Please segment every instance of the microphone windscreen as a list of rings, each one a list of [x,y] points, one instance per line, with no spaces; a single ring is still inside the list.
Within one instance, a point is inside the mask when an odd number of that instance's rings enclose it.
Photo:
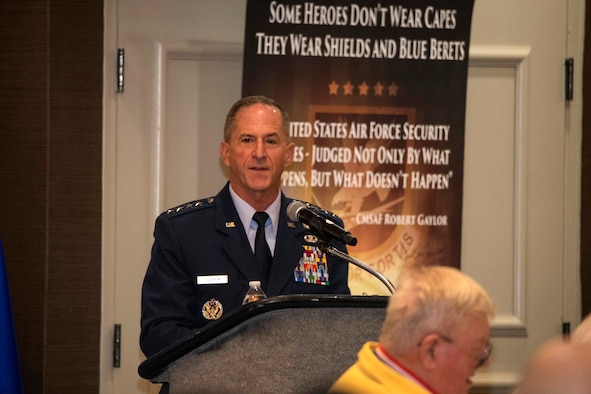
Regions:
[[[287,215],[289,219],[296,222],[300,221],[298,215],[299,211],[306,208],[306,205],[302,202],[297,200],[293,200],[288,206],[286,210]]]

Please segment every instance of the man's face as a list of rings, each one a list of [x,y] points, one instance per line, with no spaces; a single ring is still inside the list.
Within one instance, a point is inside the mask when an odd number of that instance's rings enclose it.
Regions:
[[[292,163],[294,148],[294,143],[287,143],[287,138],[282,129],[282,117],[279,109],[263,104],[255,104],[240,109],[236,115],[234,128],[229,141],[222,142],[220,146],[220,154],[225,164],[229,169],[231,184],[236,193],[252,205],[262,199],[276,197],[280,187],[282,172]]]
[[[487,346],[490,334],[488,321],[485,317],[470,316],[457,332],[451,333],[440,333],[453,341],[453,343],[446,341],[442,339],[438,344],[438,363],[435,381],[432,382],[434,388],[441,394],[458,394],[467,393],[472,385],[471,379],[479,366],[479,361],[475,359],[479,355],[483,354]],[[489,365],[487,360],[483,365]]]

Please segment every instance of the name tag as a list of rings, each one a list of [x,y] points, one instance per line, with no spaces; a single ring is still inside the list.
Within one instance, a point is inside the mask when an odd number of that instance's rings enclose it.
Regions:
[[[209,275],[207,276],[198,276],[196,277],[196,281],[197,285],[219,284],[227,284],[228,282],[228,275]]]

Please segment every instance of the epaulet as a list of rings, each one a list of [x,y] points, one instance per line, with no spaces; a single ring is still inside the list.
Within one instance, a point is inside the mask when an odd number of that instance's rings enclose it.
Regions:
[[[164,212],[166,215],[170,215],[175,214],[188,212],[207,207],[214,206],[214,201],[215,201],[214,197],[209,197],[203,199],[197,200],[182,204],[172,208],[168,209]]]

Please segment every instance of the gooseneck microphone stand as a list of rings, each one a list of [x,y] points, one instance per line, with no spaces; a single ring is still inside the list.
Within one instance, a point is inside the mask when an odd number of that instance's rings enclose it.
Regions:
[[[387,287],[391,294],[395,292],[396,289],[392,282],[380,272],[375,269],[367,264],[332,246],[328,245],[328,243],[322,240],[319,240],[319,247],[324,253],[328,253],[334,256],[344,260],[355,265],[369,273],[380,280],[383,284]]]

